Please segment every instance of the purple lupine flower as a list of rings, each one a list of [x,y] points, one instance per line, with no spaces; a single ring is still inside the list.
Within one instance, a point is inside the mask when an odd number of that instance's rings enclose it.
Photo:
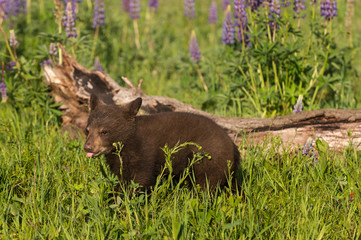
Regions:
[[[16,66],[16,62],[10,61],[12,62],[8,62],[10,63],[6,65],[6,68],[9,72],[14,71],[14,68],[12,67]]]
[[[50,43],[49,49],[49,53],[52,57],[53,56],[57,55],[57,49],[55,43],[51,42],[53,43]]]
[[[132,19],[139,19],[140,17],[140,1],[138,0],[130,0],[129,4],[129,8],[130,16]]]
[[[130,5],[129,7],[130,3],[130,0],[124,0],[122,1],[123,11],[128,12],[130,12]]]
[[[0,89],[2,97],[2,102],[6,102],[7,98],[6,85],[4,81],[5,75],[4,77],[5,73],[4,69],[4,65],[3,63],[1,74],[1,78]]]
[[[65,31],[67,35],[68,39],[70,37],[77,37],[76,29],[75,24],[76,15],[75,17],[76,9],[76,2],[73,0],[68,0],[66,6],[65,11],[65,15],[63,24],[65,27]]]
[[[247,29],[247,24],[248,20],[247,17],[247,13],[245,9],[246,7],[246,0],[234,0],[234,8],[235,12],[234,13],[234,17],[235,27],[237,27],[238,28],[237,37],[240,42],[246,42],[248,38],[247,33],[246,35]]]
[[[300,14],[301,10],[305,10],[306,8],[305,4],[305,0],[294,0],[294,7],[293,9],[296,13],[296,18],[300,18]],[[306,15],[303,15],[302,18],[306,17]]]
[[[288,1],[284,0],[281,0],[281,5],[282,7],[286,7],[291,5],[291,2],[287,0]]]
[[[234,22],[233,22],[231,10],[230,5],[229,5],[228,9],[227,7],[225,18],[223,23],[222,38],[222,43],[227,45],[231,45],[235,43],[235,35]]]
[[[192,31],[190,42],[189,48],[191,56],[191,58],[193,62],[198,63],[200,60],[201,56],[199,48],[196,37],[196,35],[194,31]]]
[[[303,98],[303,96],[301,95],[299,95],[298,99],[295,105],[294,106],[293,113],[297,113],[302,112],[303,106],[302,102]]]
[[[42,62],[40,64],[41,67],[48,66],[52,66],[52,62],[51,59],[46,59],[48,60],[45,60]]]
[[[275,19],[278,19],[280,16],[281,12],[280,3],[279,5],[279,0],[271,0],[269,7],[270,7],[270,12],[269,17],[270,19],[269,26],[278,28],[278,26]]]
[[[315,149],[313,146],[313,140],[312,138],[308,138],[308,139],[305,144],[302,148],[302,154],[305,156],[310,157],[315,161],[312,163],[316,164],[318,162],[318,158],[316,154]]]
[[[195,16],[195,0],[184,0],[184,15],[190,19],[194,18]]]
[[[222,7],[223,11],[226,11],[229,4],[230,6],[231,4],[231,0],[223,0],[222,3]]]
[[[3,0],[2,2],[6,3],[3,6],[4,13],[7,19],[13,16],[16,17],[20,14],[18,13],[25,13],[26,11],[26,0]]]
[[[253,12],[255,11],[263,4],[264,0],[249,0],[248,3],[250,5],[252,13]]]
[[[64,9],[66,12],[67,5],[70,1],[72,3],[71,6],[71,10],[73,17],[74,15],[74,20],[77,12],[77,4],[78,0],[63,0],[64,4]],[[65,15],[64,17],[64,22],[65,20]],[[65,23],[64,24],[65,26]]]
[[[92,28],[95,29],[97,25],[102,26],[104,26],[104,21],[105,17],[104,2],[103,0],[95,0],[94,9],[93,19],[93,23]]]
[[[9,42],[10,46],[15,47],[18,45],[18,41],[16,39],[15,33],[13,29],[9,31],[11,32],[10,33]]]
[[[212,2],[209,9],[209,23],[212,24],[216,24],[217,22],[217,6],[216,1],[212,1]]]
[[[157,11],[158,10],[158,6],[159,4],[158,0],[149,0],[149,7],[154,9],[154,11]]]
[[[302,149],[302,154],[308,156],[309,156],[311,151],[312,151],[313,145],[312,147],[313,143],[312,145],[313,141],[312,138],[308,138],[305,144]]]
[[[337,17],[337,0],[325,0],[320,2],[320,6],[321,16],[324,16],[325,20],[329,21],[333,19],[335,17]]]
[[[94,71],[104,71],[104,70],[100,63],[99,57],[97,57],[95,58],[94,67]]]

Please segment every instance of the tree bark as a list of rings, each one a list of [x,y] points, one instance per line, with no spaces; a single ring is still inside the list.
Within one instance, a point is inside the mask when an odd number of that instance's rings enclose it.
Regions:
[[[106,103],[120,105],[128,102],[138,97],[142,97],[143,101],[141,114],[149,114],[168,111],[179,111],[196,113],[211,118],[226,130],[230,136],[238,142],[245,136],[250,136],[254,142],[262,142],[266,136],[278,136],[282,139],[284,144],[293,146],[297,148],[301,145],[305,144],[308,138],[317,139],[323,139],[328,142],[330,148],[338,150],[351,144],[355,145],[360,151],[361,131],[361,110],[345,110],[325,109],[298,113],[285,116],[269,118],[247,118],[227,117],[219,116],[202,111],[190,105],[185,104],[175,99],[161,96],[147,96],[141,89],[142,79],[136,88],[128,79],[123,77],[123,81],[130,87],[122,87],[117,83],[105,72],[88,70],[75,61],[64,49],[60,44],[63,54],[63,64],[54,66],[44,66],[43,72],[45,77],[45,81],[50,88],[55,101],[63,103],[60,109],[65,113],[62,117],[64,130],[79,129],[83,134],[89,113],[87,105],[90,96],[93,92]]]

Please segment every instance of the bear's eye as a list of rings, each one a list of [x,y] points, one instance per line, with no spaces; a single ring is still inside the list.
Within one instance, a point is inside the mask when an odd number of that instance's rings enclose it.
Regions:
[[[100,133],[100,134],[105,135],[106,135],[110,132],[106,130],[102,130]]]
[[[85,128],[85,134],[88,135],[89,133],[89,132],[88,128]]]

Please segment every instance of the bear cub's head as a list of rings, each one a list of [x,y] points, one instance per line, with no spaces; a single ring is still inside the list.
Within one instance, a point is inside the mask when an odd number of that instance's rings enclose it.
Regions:
[[[90,98],[90,114],[85,132],[87,136],[86,142],[83,149],[87,152],[88,157],[98,156],[102,154],[108,154],[115,150],[113,143],[121,142],[124,143],[130,138],[131,138],[135,131],[135,117],[142,103],[142,99],[138,98],[131,102],[123,106],[109,105],[101,101],[96,95],[92,94]]]

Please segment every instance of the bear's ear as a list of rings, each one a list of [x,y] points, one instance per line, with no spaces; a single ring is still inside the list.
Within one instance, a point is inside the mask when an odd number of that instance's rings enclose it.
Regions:
[[[137,116],[136,115],[138,112],[142,104],[142,98],[138,98],[134,100],[126,105],[127,110],[131,117]]]
[[[100,100],[95,94],[91,94],[90,100],[90,104],[89,104],[91,112],[92,111],[97,107],[101,105],[105,105],[105,103]]]

